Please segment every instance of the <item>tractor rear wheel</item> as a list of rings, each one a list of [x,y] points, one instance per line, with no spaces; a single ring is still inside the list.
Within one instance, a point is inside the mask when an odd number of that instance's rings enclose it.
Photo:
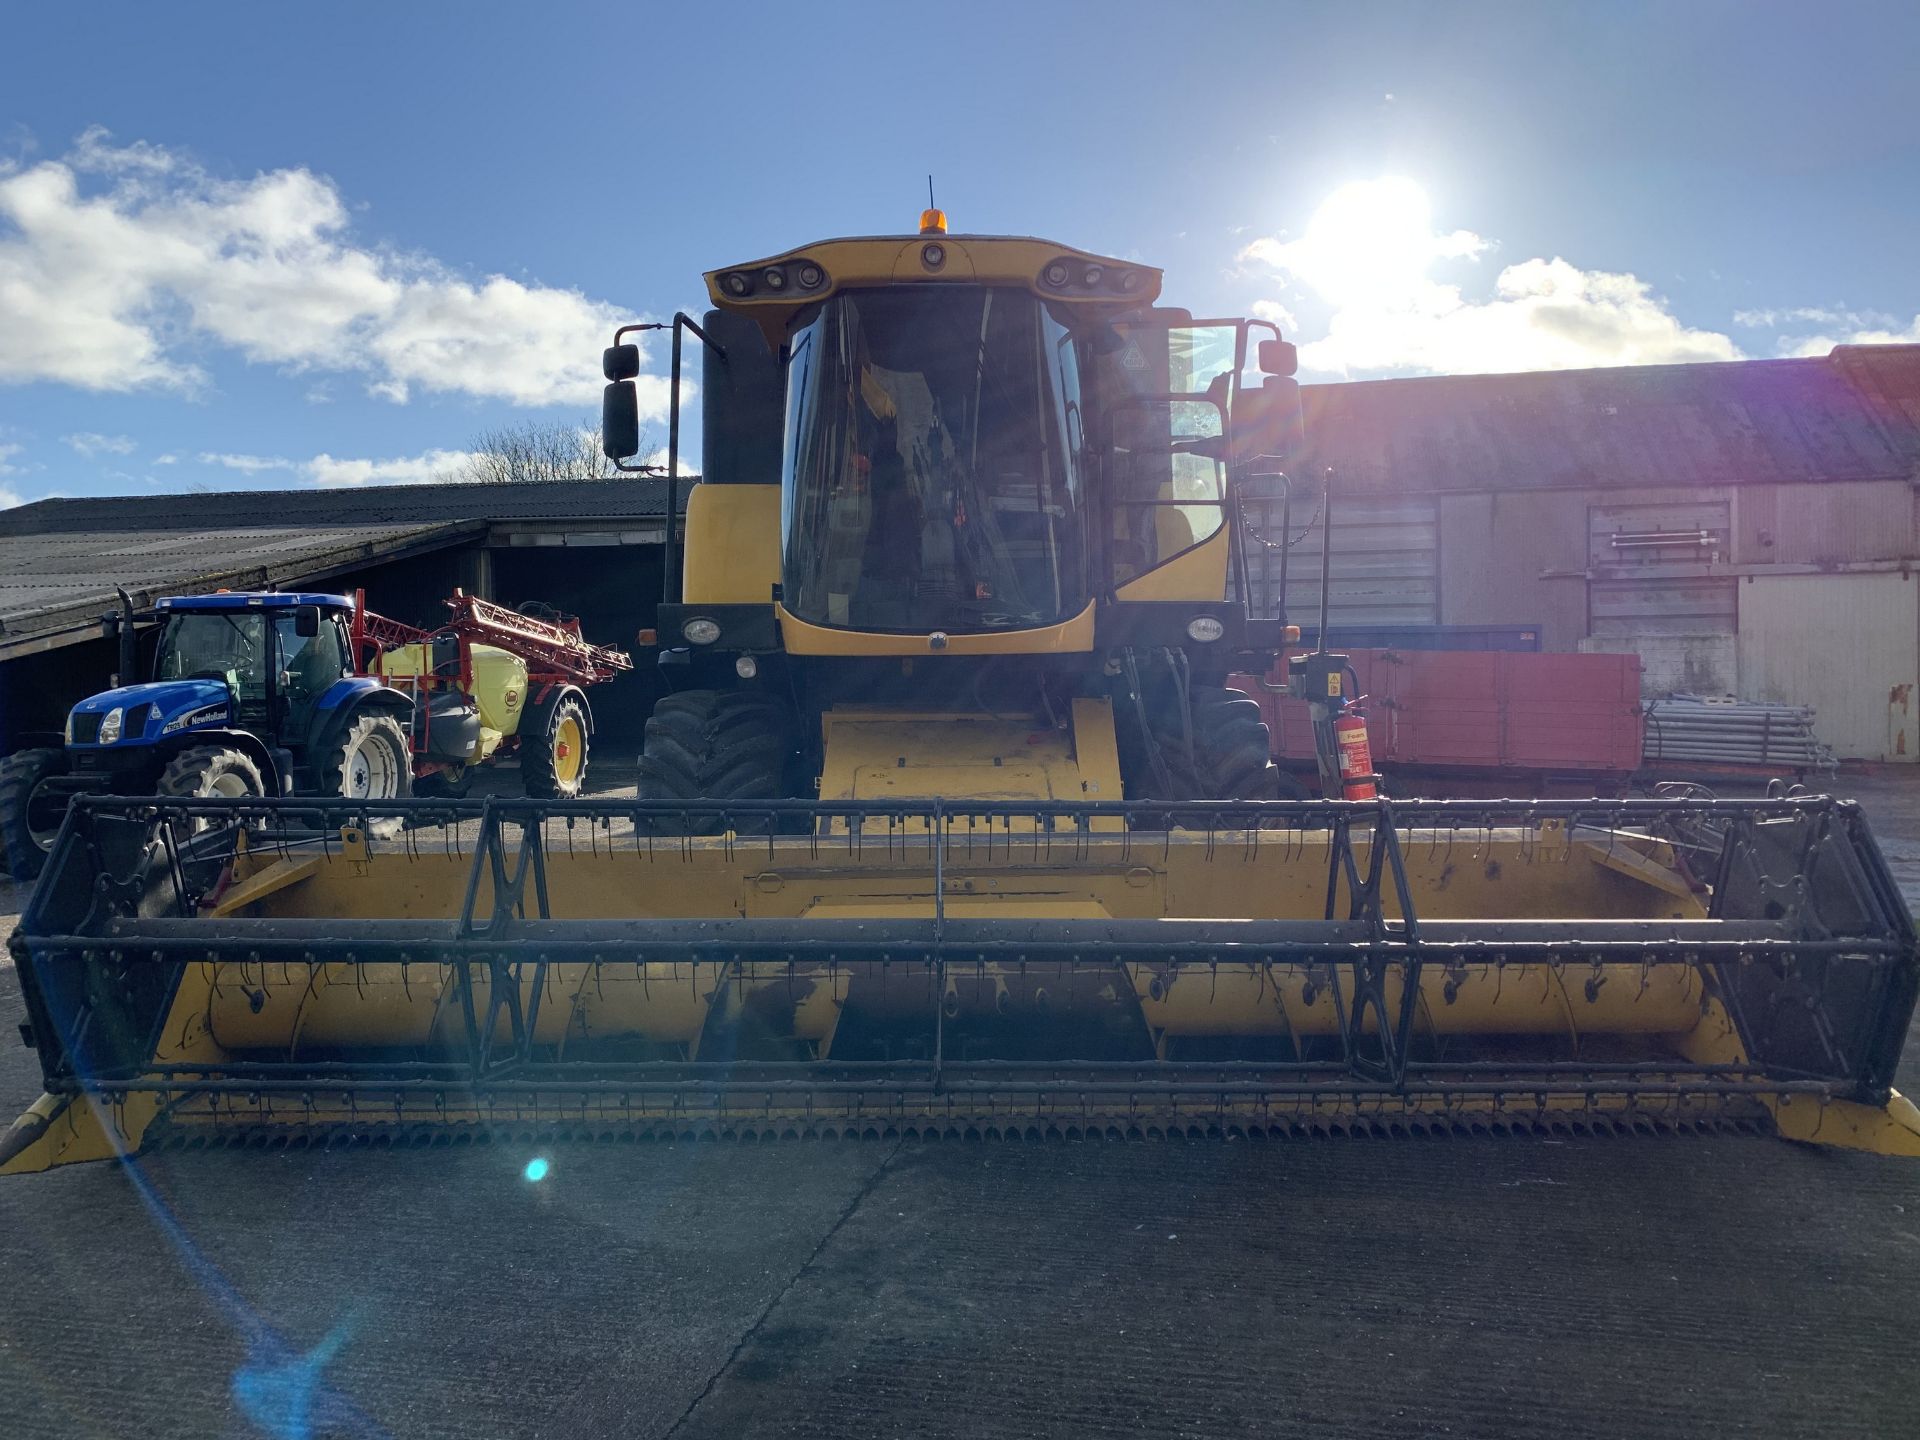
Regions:
[[[67,796],[44,789],[44,782],[67,771],[66,757],[61,750],[44,748],[20,751],[0,761],[0,854],[10,875],[20,881],[30,880],[39,875],[66,811]]]
[[[1138,787],[1139,798],[1162,801],[1193,800],[1240,800],[1261,801],[1305,798],[1306,792],[1295,778],[1272,763],[1270,731],[1256,702],[1243,691],[1219,686],[1192,686],[1189,691],[1185,716],[1177,692],[1169,688],[1148,705],[1148,723],[1153,744],[1166,771],[1164,781],[1150,763],[1143,765]]]
[[[590,727],[586,705],[578,695],[567,694],[552,705],[537,733],[524,735],[520,741],[522,781],[527,794],[532,797],[570,799],[582,794],[590,753]]]
[[[743,801],[790,798],[795,794],[798,765],[797,725],[790,706],[762,693],[687,689],[662,698],[647,723],[639,768],[638,798],[663,801]],[[664,817],[653,826],[658,833],[715,834],[724,829],[764,832],[773,825],[771,816],[690,810],[686,817]]]
[[[346,722],[315,771],[321,795],[377,801],[405,798],[411,793],[411,755],[406,734],[397,718],[387,713],[365,712]]]

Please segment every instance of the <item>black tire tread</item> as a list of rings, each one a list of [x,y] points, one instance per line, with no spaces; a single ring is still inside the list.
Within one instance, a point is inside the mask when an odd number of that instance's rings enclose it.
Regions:
[[[168,761],[156,785],[156,792],[163,796],[179,798],[199,798],[207,795],[207,777],[217,769],[238,772],[246,779],[253,795],[264,796],[267,790],[259,766],[244,751],[226,746],[194,746],[181,750]]]
[[[36,878],[45,863],[45,855],[34,841],[28,822],[28,811],[32,790],[45,775],[66,770],[65,754],[57,749],[37,748],[19,751],[0,760],[0,861],[11,878],[24,882]]]
[[[1142,798],[1153,800],[1240,800],[1263,801],[1306,796],[1298,782],[1271,761],[1271,733],[1256,702],[1243,691],[1220,686],[1193,686],[1187,696],[1192,752],[1190,760],[1187,749],[1188,736],[1174,691],[1164,691],[1148,709],[1148,723],[1170,777],[1169,794],[1149,776],[1141,783]]]
[[[709,690],[686,690],[662,698],[647,723],[639,767],[638,797],[644,800],[695,801],[740,801],[788,798],[794,794],[798,758],[792,710],[779,701],[765,695]],[[689,816],[685,827],[696,833],[717,833],[724,817],[717,814]]]
[[[589,713],[582,697],[570,693],[562,696],[549,708],[541,734],[524,736],[520,742],[522,783],[527,795],[536,798],[574,798],[584,792],[592,750]],[[554,737],[567,715],[578,719],[583,754],[575,780],[569,788],[558,778],[553,755]]]

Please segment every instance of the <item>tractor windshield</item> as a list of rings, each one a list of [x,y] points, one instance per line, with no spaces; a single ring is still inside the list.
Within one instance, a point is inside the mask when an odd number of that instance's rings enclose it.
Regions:
[[[1042,626],[1076,615],[1088,603],[1080,371],[1076,342],[1040,301],[1022,291],[958,285],[852,292],[829,300],[791,342],[783,477],[784,604],[810,623],[876,631],[978,631]]]
[[[263,614],[249,611],[209,611],[197,613],[174,613],[168,618],[157,653],[155,675],[158,680],[178,680],[197,676],[224,679],[243,707],[264,704],[266,677],[266,632]]]

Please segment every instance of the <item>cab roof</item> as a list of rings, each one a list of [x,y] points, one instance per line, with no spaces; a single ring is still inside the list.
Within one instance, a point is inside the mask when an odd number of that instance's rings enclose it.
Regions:
[[[352,598],[344,595],[315,592],[263,592],[230,591],[203,595],[163,597],[154,602],[157,611],[214,611],[256,609],[277,609],[314,606],[325,608],[352,610],[355,606]]]
[[[925,284],[961,284],[1023,287],[1044,300],[1090,309],[1109,317],[1151,307],[1160,294],[1162,273],[1158,268],[1099,255],[1036,237],[949,234],[942,230],[908,234],[827,239],[772,256],[708,272],[704,277],[715,306],[755,318],[776,350],[792,320],[824,299],[846,290]]]

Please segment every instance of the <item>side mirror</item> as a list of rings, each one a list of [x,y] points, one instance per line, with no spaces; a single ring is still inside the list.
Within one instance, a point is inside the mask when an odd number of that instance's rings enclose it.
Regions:
[[[320,634],[321,620],[319,607],[298,607],[295,612],[294,628],[297,638],[312,639]]]
[[[616,382],[635,379],[640,374],[640,353],[637,344],[626,343],[607,347],[603,352],[603,373],[606,380]]]
[[[637,388],[630,378],[608,382],[603,392],[602,433],[602,451],[610,459],[616,461],[626,460],[637,454],[640,448],[640,429]],[[609,355],[620,349],[635,350],[632,346],[617,347],[608,350]]]
[[[1277,339],[1269,339],[1260,341],[1258,348],[1258,367],[1265,376],[1288,377],[1296,374],[1298,366],[1298,350],[1293,342]]]

